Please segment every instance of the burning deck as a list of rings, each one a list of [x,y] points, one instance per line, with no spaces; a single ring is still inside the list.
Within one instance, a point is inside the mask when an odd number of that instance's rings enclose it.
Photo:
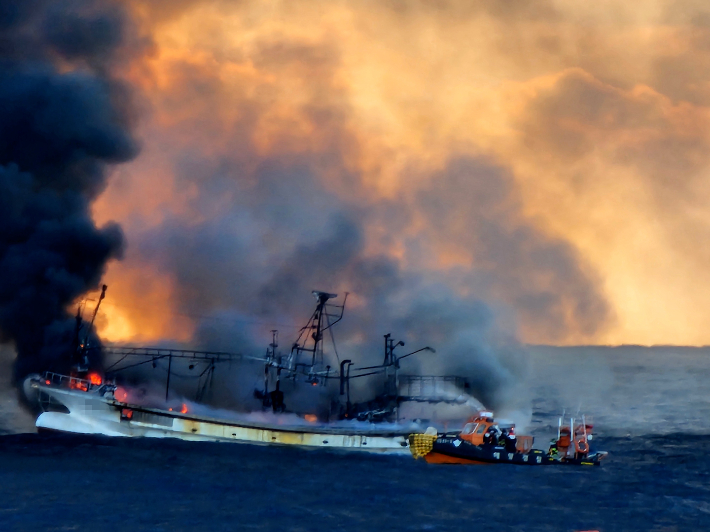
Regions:
[[[88,346],[88,336],[81,342],[77,340],[71,376],[54,373],[33,376],[27,382],[43,411],[35,422],[38,429],[88,434],[130,437],[173,437],[181,439],[288,445],[393,453],[408,453],[408,434],[421,428],[411,421],[415,418],[426,424],[432,422],[423,405],[435,405],[467,411],[463,418],[480,409],[480,404],[466,394],[467,383],[462,377],[450,376],[400,375],[400,361],[423,351],[436,352],[429,346],[401,355],[395,349],[406,344],[385,335],[383,363],[373,366],[357,367],[349,360],[339,360],[339,371],[333,369],[324,355],[324,334],[343,318],[346,297],[341,306],[329,303],[337,295],[315,291],[316,308],[289,352],[279,352],[276,331],[265,357],[234,353],[139,347],[116,347]],[[196,371],[198,384],[197,402],[201,403],[212,382],[217,363],[241,364],[245,362],[263,365],[263,386],[253,391],[256,412],[249,414],[210,410],[205,406],[195,409],[170,407],[171,378],[177,366]],[[166,370],[164,400],[147,402],[126,391],[124,373],[138,367]],[[291,404],[284,382],[291,391],[297,386],[305,386],[311,391],[321,390],[320,399],[327,398],[329,405],[315,413],[313,404],[300,410]],[[381,393],[359,402],[351,402],[350,384],[353,379],[375,379],[383,388]],[[112,357],[115,361],[104,370],[89,371],[90,358],[106,361]],[[77,313],[76,339],[82,327]],[[89,357],[93,350],[100,350],[100,356]]]
[[[367,430],[355,421],[331,425],[313,424],[304,419],[302,423],[294,422],[294,416],[283,415],[281,424],[277,415],[274,423],[262,423],[248,420],[218,419],[182,411],[151,408],[121,401],[116,398],[117,387],[112,384],[101,384],[56,374],[48,374],[30,380],[30,386],[37,391],[45,410],[37,419],[36,425],[39,430],[126,437],[170,437],[188,440],[285,445],[294,445],[313,448],[328,448],[383,453],[405,454],[409,452],[407,436],[411,430],[388,428],[376,425]]]

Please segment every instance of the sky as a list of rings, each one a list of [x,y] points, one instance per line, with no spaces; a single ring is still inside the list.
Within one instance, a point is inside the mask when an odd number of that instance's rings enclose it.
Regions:
[[[355,346],[362,335],[378,337],[392,328],[421,340],[447,334],[485,346],[508,341],[553,344],[709,344],[710,287],[709,137],[710,106],[710,8],[701,1],[576,2],[519,0],[415,1],[328,1],[128,0],[118,3],[132,24],[124,54],[111,65],[112,75],[130,88],[139,153],[131,161],[111,167],[105,189],[92,203],[91,214],[98,227],[116,221],[124,233],[123,259],[110,261],[104,279],[109,288],[97,324],[104,339],[121,342],[183,341],[222,347],[219,337],[233,343],[278,327],[288,339],[311,307],[310,289],[347,293],[355,320],[344,336]]]

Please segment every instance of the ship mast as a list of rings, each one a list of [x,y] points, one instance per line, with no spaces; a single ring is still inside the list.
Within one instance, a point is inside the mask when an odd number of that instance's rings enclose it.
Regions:
[[[329,304],[328,301],[337,297],[337,294],[318,291],[312,291],[317,302],[316,308],[306,324],[301,330],[298,338],[292,347],[288,362],[289,370],[293,371],[295,376],[299,369],[307,373],[309,384],[316,385],[326,381],[330,366],[324,367],[323,346],[323,340],[324,332],[340,321],[343,316],[348,293],[346,293],[342,305]],[[310,363],[300,362],[303,354],[310,355]]]
[[[98,313],[100,305],[105,296],[107,285],[104,284],[96,306],[93,312],[91,320],[87,327],[85,326],[82,319],[82,303],[78,306],[75,318],[75,325],[73,345],[74,354],[73,355],[73,363],[75,370],[81,373],[88,371],[89,360],[87,351],[90,349],[90,335],[93,329],[94,322]],[[80,338],[81,332],[84,327],[85,331],[83,342]],[[83,303],[85,306],[86,300]]]

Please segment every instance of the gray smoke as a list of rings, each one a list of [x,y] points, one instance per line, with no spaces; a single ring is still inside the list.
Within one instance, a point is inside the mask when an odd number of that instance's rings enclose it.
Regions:
[[[136,155],[137,147],[130,133],[132,117],[128,103],[130,99],[127,88],[111,77],[111,70],[125,52],[131,30],[119,4],[111,1],[73,0],[54,2],[38,0],[4,0],[0,5],[0,341],[12,344],[16,350],[15,379],[32,372],[67,367],[74,323],[66,307],[83,293],[97,287],[107,261],[121,256],[123,245],[122,231],[115,223],[96,228],[89,211],[90,204],[106,186],[107,165],[127,161]]]
[[[310,290],[353,293],[345,318],[335,329],[339,355],[366,365],[382,362],[382,335],[390,332],[413,350],[428,344],[437,350],[436,356],[421,354],[407,359],[402,371],[465,375],[473,384],[472,394],[492,408],[506,405],[526,369],[524,348],[516,339],[520,325],[531,338],[537,333],[549,342],[594,335],[608,320],[608,310],[595,277],[571,245],[548,236],[526,217],[512,171],[489,157],[452,155],[437,171],[406,167],[396,179],[413,186],[398,186],[398,197],[383,198],[356,162],[366,143],[357,133],[342,81],[338,45],[327,40],[317,43],[279,36],[253,40],[238,58],[214,58],[248,64],[267,82],[227,82],[210,68],[200,68],[188,59],[172,58],[163,73],[171,81],[169,90],[153,94],[157,112],[170,118],[169,130],[155,121],[151,147],[173,165],[174,191],[190,190],[178,214],[162,213],[160,225],[134,224],[131,234],[132,256],[140,267],[163,273],[174,281],[177,311],[194,317],[198,324],[195,340],[198,347],[261,354],[270,339],[269,328],[279,328],[285,351],[314,306]],[[290,91],[279,83],[298,85],[298,98],[289,102],[289,116],[296,116],[298,127],[270,122],[279,91]],[[144,3],[159,18],[171,16],[193,2]],[[240,390],[260,384],[258,370],[239,377]],[[452,257],[451,264],[443,264],[442,256]],[[399,155],[385,151],[382,157]]]
[[[195,342],[204,348],[262,354],[269,340],[269,328],[280,328],[282,347],[287,352],[315,303],[309,292],[316,289],[353,294],[343,320],[334,330],[340,359],[350,358],[363,366],[382,362],[382,336],[389,332],[407,344],[400,354],[429,345],[437,350],[436,355],[423,353],[403,361],[402,372],[466,376],[472,386],[471,394],[491,408],[505,408],[517,403],[518,386],[527,370],[524,346],[517,341],[510,297],[520,298],[524,313],[530,313],[541,326],[589,327],[603,319],[605,306],[577,266],[573,252],[563,243],[548,239],[521,221],[511,200],[511,184],[504,170],[484,161],[462,160],[453,162],[440,179],[445,185],[399,201],[352,205],[318,186],[318,167],[274,161],[263,164],[254,176],[244,176],[238,168],[220,168],[218,174],[203,176],[197,204],[212,205],[227,195],[229,208],[214,213],[198,225],[173,218],[143,237],[141,252],[156,268],[174,272],[182,312],[200,317]],[[485,267],[461,268],[441,273],[429,267],[413,268],[385,253],[373,254],[367,250],[365,232],[374,219],[382,225],[394,245],[404,245],[413,258],[427,263],[427,241],[446,229],[441,220],[447,216],[461,218],[461,239],[467,239]],[[396,243],[399,229],[406,226],[414,210],[427,215],[429,237]],[[260,387],[260,369],[255,367],[249,376],[239,376],[239,389]],[[378,389],[364,389],[354,382],[354,391],[362,400]],[[210,163],[192,159],[191,173]],[[332,348],[330,364],[338,366]]]

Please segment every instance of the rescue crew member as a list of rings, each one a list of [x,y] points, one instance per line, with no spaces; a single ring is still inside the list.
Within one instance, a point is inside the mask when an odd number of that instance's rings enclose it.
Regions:
[[[498,446],[505,447],[506,447],[507,440],[508,438],[508,434],[507,429],[503,429],[500,433],[498,437]]]
[[[485,445],[495,445],[497,441],[497,439],[493,426],[489,426],[486,431],[483,438],[483,441]]]
[[[517,452],[517,440],[516,436],[514,432],[514,428],[511,427],[508,432],[506,438],[505,443],[505,447],[507,452]]]

